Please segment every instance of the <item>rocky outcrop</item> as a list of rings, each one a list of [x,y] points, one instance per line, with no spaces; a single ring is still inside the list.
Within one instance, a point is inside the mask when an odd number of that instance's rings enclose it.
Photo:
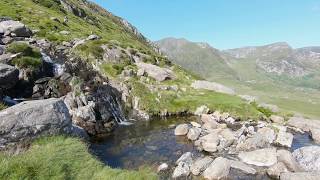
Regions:
[[[0,89],[9,89],[11,88],[18,82],[19,78],[19,70],[12,66],[11,66],[4,64],[0,64]]]
[[[15,144],[26,141],[31,140],[40,136],[48,135],[67,134],[72,134],[75,129],[72,124],[71,118],[67,108],[63,101],[59,99],[46,99],[48,100],[27,101],[11,107],[0,112],[0,138],[0,147],[3,148],[9,145]],[[84,130],[82,135],[86,136]],[[79,134],[78,128],[76,133]]]
[[[32,31],[23,24],[21,22],[17,21],[9,20],[4,21],[0,22],[0,32],[3,32],[4,35],[8,35],[20,37],[30,37],[32,35]]]
[[[242,152],[239,154],[239,158],[245,163],[257,166],[271,166],[277,163],[277,158],[276,149],[274,148],[268,148],[266,149],[261,149],[249,152]]]
[[[210,90],[222,93],[233,95],[235,94],[235,91],[232,89],[220,84],[214,82],[204,81],[198,81],[200,80],[193,82],[191,86],[192,87],[195,89],[203,89]]]
[[[160,82],[167,80],[174,79],[174,74],[172,70],[166,68],[162,68],[158,66],[141,62],[137,63],[136,64],[140,71],[142,70],[147,73],[147,75],[151,77]]]

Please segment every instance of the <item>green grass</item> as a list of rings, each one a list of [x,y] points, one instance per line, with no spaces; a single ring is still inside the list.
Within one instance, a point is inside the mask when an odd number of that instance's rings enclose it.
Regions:
[[[13,59],[13,64],[16,65],[21,68],[38,68],[41,64],[41,55],[39,50],[33,47],[32,47],[25,43],[19,42],[14,42],[9,45],[8,46],[6,51],[12,53],[21,53],[21,55]]]
[[[6,105],[0,102],[0,111],[6,109],[8,107]]]
[[[50,179],[77,179],[81,180],[94,179],[101,180],[99,179],[113,180],[142,180],[157,179],[157,175],[146,169],[142,169],[138,171],[133,171],[114,169],[105,166],[88,153],[88,148],[84,143],[77,139],[73,138],[62,137],[52,137],[42,138],[34,142],[29,150],[19,155],[14,155],[0,154],[0,179],[43,179],[43,180]]]

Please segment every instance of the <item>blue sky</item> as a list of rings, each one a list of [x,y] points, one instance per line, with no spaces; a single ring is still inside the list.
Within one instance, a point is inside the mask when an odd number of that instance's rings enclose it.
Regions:
[[[116,15],[126,19],[135,26],[148,38],[152,40],[158,40],[167,37],[185,38],[192,41],[201,42],[207,42],[216,48],[223,49],[255,45],[262,45],[270,43],[283,41],[287,42],[294,47],[315,46],[320,46],[320,0],[92,0]]]

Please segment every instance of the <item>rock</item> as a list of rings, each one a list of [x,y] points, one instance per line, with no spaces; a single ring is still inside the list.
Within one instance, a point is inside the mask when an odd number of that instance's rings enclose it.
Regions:
[[[271,115],[270,118],[270,119],[272,122],[280,124],[284,123],[284,118],[280,116],[275,115]]]
[[[0,90],[1,88],[5,89],[9,89],[11,88],[18,82],[19,78],[19,70],[12,66],[11,66],[4,64],[0,64]]]
[[[215,152],[219,149],[217,149],[219,144],[219,138],[218,133],[214,132],[212,132],[209,134],[199,138],[199,142],[201,147],[202,147],[202,149],[208,152]]]
[[[137,76],[144,76],[145,72],[144,69],[139,69],[137,72]]]
[[[58,32],[63,35],[69,35],[71,33],[68,31],[63,30],[63,31]]]
[[[188,139],[193,141],[198,139],[200,135],[201,131],[201,129],[200,128],[192,127],[194,128],[190,128],[187,135]]]
[[[247,95],[239,95],[240,98],[248,102],[249,103],[256,102],[257,100],[257,98],[253,96]]]
[[[281,146],[288,147],[290,148],[292,144],[293,139],[293,135],[290,133],[288,133],[283,131],[279,131],[278,136],[277,134],[277,138],[275,142],[275,143]]]
[[[249,166],[244,163],[239,161],[230,160],[229,159],[231,168],[239,170],[246,174],[255,174],[258,172],[255,169]]]
[[[228,117],[225,121],[225,122],[230,124],[234,124],[236,120],[232,117]]]
[[[289,172],[285,165],[286,164],[284,164],[281,162],[280,162],[276,164],[267,169],[267,174],[272,178],[276,179],[280,179],[281,172],[282,173],[284,173]]]
[[[7,35],[13,35],[20,37],[28,37],[32,36],[32,31],[19,21],[7,20],[8,21],[4,21],[0,22],[0,27],[6,36]]]
[[[5,51],[5,46],[2,45],[0,45],[0,55],[2,55],[4,52]],[[0,43],[1,44],[1,42]],[[1,40],[0,40],[1,41]]]
[[[282,173],[280,176],[280,180],[319,180],[320,178],[320,173],[318,172],[299,172],[291,173],[293,172],[288,172],[286,173]]]
[[[176,162],[177,165],[182,162],[183,162],[189,165],[190,166],[191,165],[193,161],[192,157],[192,153],[191,152],[187,152],[183,154]]]
[[[94,107],[95,106],[93,102],[89,103],[89,104],[85,106],[79,107],[76,109],[75,108],[74,114],[73,112],[74,117],[78,119],[79,118],[83,121],[87,121],[96,122],[96,118],[95,114]]]
[[[193,121],[189,123],[194,127],[201,128],[201,125],[199,123],[195,122],[194,123]]]
[[[45,99],[47,100],[27,101],[23,102],[19,104],[6,109],[0,112],[0,130],[1,128],[0,137],[0,147],[3,147],[9,144],[13,144],[33,139],[43,135],[54,135],[64,133],[72,134],[72,122],[67,108],[63,101],[59,99]]]
[[[320,171],[320,146],[307,146],[295,150],[292,154],[301,168],[306,171]]]
[[[280,112],[279,111],[279,107],[275,105],[271,104],[262,103],[257,106],[260,108],[262,108],[267,109],[273,112],[274,113]]]
[[[203,175],[205,179],[213,180],[226,179],[229,174],[230,170],[230,164],[228,160],[224,158],[220,157],[219,157],[215,159],[204,172]]]
[[[198,80],[196,81],[195,81],[190,85],[195,89],[203,89],[210,90],[222,93],[233,95],[235,94],[235,91],[232,89],[220,84],[213,82]]]
[[[312,139],[317,143],[320,144],[320,129],[313,128],[312,127],[310,131]]]
[[[189,130],[189,128],[187,124],[182,124],[178,125],[175,129],[175,131],[174,131],[176,136],[178,136],[187,135],[187,134]]]
[[[266,141],[267,139],[267,142],[272,143],[274,143],[272,142],[276,139],[276,135],[273,129],[266,127],[258,129],[256,136],[257,135],[263,136]]]
[[[198,116],[205,114],[207,114],[210,110],[207,106],[203,105],[199,107],[198,107],[194,113],[196,115],[200,115]]]
[[[288,126],[291,126],[302,130],[308,132],[312,129],[314,128],[315,129],[320,129],[320,121],[318,120],[313,120],[305,119],[301,117],[293,117],[289,119],[287,123]]]
[[[208,131],[211,131],[218,128],[219,123],[218,123],[215,121],[210,121],[212,122],[208,122],[203,125],[202,128]]]
[[[164,171],[168,170],[169,167],[167,163],[163,163],[158,167],[157,171],[158,173]]]
[[[300,169],[296,161],[292,155],[288,150],[277,150],[277,156],[278,162],[282,162],[286,166],[288,170],[292,172],[296,172],[300,170]]]
[[[196,161],[192,164],[191,169],[192,174],[197,176],[201,174],[204,170],[206,170],[211,163],[212,163],[213,159],[207,156],[206,157],[200,158],[196,160],[194,160]]]
[[[254,165],[257,166],[271,166],[277,163],[277,158],[276,149],[272,148],[264,148],[266,149],[261,149],[249,152],[240,152],[238,156],[241,160],[242,161],[248,164]]]
[[[158,67],[158,66],[150,64],[140,62],[136,64],[138,68],[139,69],[143,69],[148,75],[149,76],[153,78],[157,81],[161,82],[167,80],[174,79],[174,73],[170,69]]]
[[[173,180],[174,179],[179,178],[183,178],[181,177],[185,178],[188,177],[190,173],[190,169],[189,165],[183,162],[180,162],[176,168],[175,169],[172,175]]]
[[[221,149],[226,148],[232,145],[235,140],[236,140],[235,136],[231,130],[229,129],[223,129],[220,133],[219,146]]]
[[[89,35],[86,40],[96,40],[100,39],[100,37],[94,34],[90,35]]]

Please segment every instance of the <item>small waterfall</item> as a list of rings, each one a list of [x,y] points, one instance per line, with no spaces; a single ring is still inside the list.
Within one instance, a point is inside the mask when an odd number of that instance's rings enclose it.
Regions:
[[[41,51],[42,59],[45,63],[50,64],[51,68],[50,67],[51,71],[51,72],[53,76],[58,77],[62,75],[65,71],[65,69],[64,65],[63,65],[56,63],[53,62],[50,56],[48,56],[42,49]]]
[[[113,116],[116,120],[118,124],[123,125],[132,125],[133,123],[127,121],[126,119],[121,112],[123,111],[119,108],[121,107],[119,103],[115,100],[114,100],[111,95],[111,98],[109,97],[106,98],[106,101],[109,103],[110,107],[110,111]]]

